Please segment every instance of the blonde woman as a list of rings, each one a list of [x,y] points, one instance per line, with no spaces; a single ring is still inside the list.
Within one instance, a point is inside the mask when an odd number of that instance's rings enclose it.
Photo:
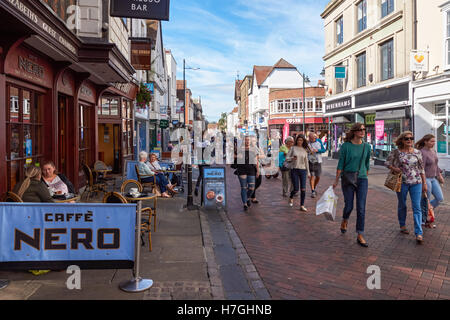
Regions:
[[[426,180],[422,153],[418,150],[414,148],[414,137],[412,132],[406,131],[399,136],[395,142],[398,149],[391,152],[385,164],[389,169],[398,174],[402,172],[402,186],[401,191],[397,193],[398,201],[398,218],[400,226],[400,232],[404,234],[410,234],[406,227],[407,206],[406,202],[408,193],[410,194],[412,204],[414,220],[414,226],[416,239],[419,244],[423,243],[422,215],[421,204],[422,194],[428,191]]]
[[[54,202],[47,187],[41,180],[42,175],[39,167],[31,166],[26,169],[25,174],[26,178],[22,182],[18,184],[14,187],[13,192],[17,194],[25,202]]]

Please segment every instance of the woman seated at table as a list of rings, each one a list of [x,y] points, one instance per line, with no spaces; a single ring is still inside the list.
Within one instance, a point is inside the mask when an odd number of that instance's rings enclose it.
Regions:
[[[173,192],[173,188],[170,184],[167,179],[163,174],[159,174],[151,170],[149,166],[146,164],[148,157],[147,152],[143,151],[139,153],[139,157],[138,170],[140,175],[147,175],[147,176],[151,175],[151,177],[147,177],[140,179],[144,183],[154,183],[159,186],[163,198],[168,198],[172,197],[166,192],[169,190]]]
[[[156,175],[158,175],[162,176],[161,179],[166,178],[169,182],[169,186],[170,184],[169,190],[173,193],[177,194],[177,192],[173,190],[176,185],[177,176],[176,178],[175,174],[170,182],[164,174],[164,168],[161,167],[158,161],[158,159],[157,154],[151,152],[150,156],[150,160],[147,164],[150,168],[152,171],[156,172]]]
[[[58,175],[55,165],[52,161],[45,161],[42,167],[42,180],[47,186],[50,192],[51,193],[59,195],[64,195],[70,193],[75,195],[75,189],[73,185],[65,175],[60,173]]]
[[[22,182],[15,185],[13,192],[17,194],[25,202],[47,202],[51,203],[55,201],[52,198],[48,189],[45,184],[41,180],[41,168],[34,166],[29,166],[25,171],[25,178]]]

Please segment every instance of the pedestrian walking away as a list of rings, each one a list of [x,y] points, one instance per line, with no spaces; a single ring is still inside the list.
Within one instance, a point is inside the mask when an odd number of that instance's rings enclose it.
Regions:
[[[435,151],[436,140],[435,136],[431,134],[427,134],[420,140],[416,144],[416,148],[421,151],[423,159],[427,188],[427,198],[426,203],[428,206],[428,200],[434,211],[444,200],[444,198],[441,186],[444,184],[444,179],[442,175],[443,171],[439,166],[439,159],[436,150]],[[423,210],[422,223],[428,228],[435,227],[437,226],[427,221],[428,215],[428,208],[424,208],[427,210]],[[435,199],[431,200],[431,195],[433,195]]]
[[[261,167],[261,162],[260,160],[265,158],[265,156],[263,152],[259,146],[258,145],[256,137],[252,137],[251,142],[251,146],[256,149],[257,155],[257,163],[259,171],[260,172],[262,172]],[[250,200],[252,204],[258,204],[259,202],[256,198],[256,192],[261,185],[262,183],[262,174],[261,174],[256,177],[255,185],[255,189],[252,194]]]
[[[340,150],[340,156],[337,168],[336,179],[333,188],[336,188],[339,182],[339,178],[341,178],[341,185],[345,204],[343,212],[343,219],[341,225],[341,232],[346,234],[349,219],[354,207],[354,199],[356,194],[356,202],[357,220],[356,225],[357,243],[363,247],[368,247],[368,243],[364,238],[365,222],[366,202],[368,190],[368,177],[370,166],[370,145],[363,141],[366,129],[363,123],[355,123],[347,134],[343,144]]]
[[[286,157],[289,151],[292,147],[294,144],[294,138],[290,136],[288,136],[285,141],[285,144],[280,147],[279,152],[279,162],[280,170],[282,173],[282,195],[283,197],[287,197],[292,191],[293,186],[292,185],[291,171],[286,161]]]
[[[310,173],[308,157],[309,149],[308,143],[304,135],[297,135],[294,146],[290,149],[286,158],[287,162],[292,162],[291,167],[291,174],[293,189],[290,195],[289,204],[292,208],[294,204],[294,198],[296,194],[300,191],[300,211],[305,212],[309,211],[304,207],[306,195],[306,179],[310,177]]]
[[[257,150],[251,146],[250,136],[245,136],[243,146],[238,149],[234,156],[235,159],[232,168],[236,169],[235,175],[237,173],[241,187],[241,197],[244,207],[244,211],[248,211],[248,210],[251,205],[250,199],[255,189],[255,183],[256,179],[260,174],[259,168],[257,164],[257,156],[258,158]]]
[[[310,172],[311,172],[310,182],[311,192],[311,197],[314,198],[317,196],[316,189],[319,183],[322,172],[322,155],[327,151],[322,142],[314,132],[309,132],[308,143],[311,152],[308,156]]]
[[[413,133],[409,131],[405,131],[399,136],[395,142],[398,149],[391,152],[385,164],[390,169],[397,174],[402,173],[402,184],[401,191],[397,193],[398,203],[398,218],[400,226],[400,232],[404,234],[410,234],[406,227],[407,207],[406,200],[409,192],[412,204],[414,220],[414,229],[417,243],[423,243],[422,215],[421,204],[422,194],[427,194],[427,187],[422,152],[414,148],[414,140]]]

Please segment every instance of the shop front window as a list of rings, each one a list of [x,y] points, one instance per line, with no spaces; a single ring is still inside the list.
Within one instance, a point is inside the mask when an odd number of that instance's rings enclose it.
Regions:
[[[80,108],[79,117],[80,115],[79,124],[79,160],[80,168],[82,168],[82,164],[86,164],[88,166],[92,165],[92,160],[90,155],[91,153],[92,146],[91,142],[92,134],[91,135],[92,130],[91,126],[90,117],[91,107],[84,105],[80,104]]]
[[[6,117],[6,128],[7,154],[8,190],[12,190],[16,184],[24,178],[24,169],[28,166],[34,164],[39,166],[42,160],[42,128],[43,124],[41,123],[43,107],[43,99],[41,95],[33,91],[17,87],[11,85],[7,85],[7,93],[10,104]]]
[[[435,116],[436,114],[435,120],[436,134],[437,146],[436,146],[438,154],[443,155],[450,155],[450,101],[448,100],[447,105],[443,104],[437,105],[435,107]]]

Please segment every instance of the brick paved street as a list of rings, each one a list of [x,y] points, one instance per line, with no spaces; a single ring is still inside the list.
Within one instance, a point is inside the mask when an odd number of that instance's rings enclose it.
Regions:
[[[413,232],[409,235],[400,234],[396,211],[397,201],[394,193],[379,185],[384,175],[383,169],[375,171],[378,178],[370,178],[370,183],[366,217],[366,239],[371,247],[364,249],[357,244],[355,230],[356,212],[351,215],[348,234],[341,235],[340,227],[343,205],[343,196],[339,186],[337,190],[339,201],[336,222],[328,221],[322,216],[315,216],[315,204],[317,199],[311,199],[309,184],[306,203],[309,213],[305,214],[299,211],[298,198],[293,209],[289,207],[286,198],[281,197],[281,178],[268,180],[264,178],[263,183],[257,194],[260,204],[253,206],[247,214],[243,212],[240,197],[238,180],[231,169],[227,174],[229,205],[228,216],[273,299],[450,299],[450,271],[448,267],[450,256],[450,242],[449,238],[450,226],[448,202],[437,210],[437,229],[425,229],[424,239],[425,243],[421,246],[416,244]],[[381,269],[381,290],[367,290],[366,282],[370,274],[365,273],[370,265],[378,265]],[[337,162],[325,160],[323,177],[317,192],[321,195],[331,184]],[[407,227],[413,231],[412,211],[408,211]],[[443,194],[448,200],[450,196],[446,189]]]

